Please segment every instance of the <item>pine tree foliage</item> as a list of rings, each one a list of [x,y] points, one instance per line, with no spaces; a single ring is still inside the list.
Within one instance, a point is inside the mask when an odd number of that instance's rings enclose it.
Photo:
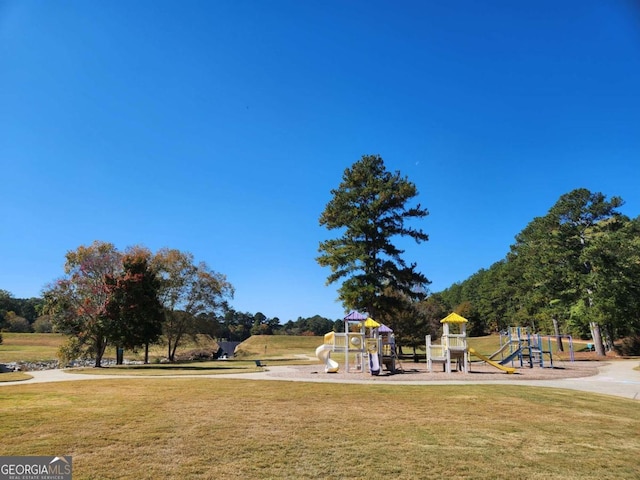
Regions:
[[[320,224],[330,230],[341,230],[341,236],[320,242],[318,264],[332,269],[326,284],[342,281],[339,291],[339,297],[346,309],[364,310],[374,317],[398,306],[399,295],[385,295],[385,289],[391,289],[409,299],[423,299],[429,281],[423,274],[417,271],[415,263],[408,264],[402,256],[404,252],[394,242],[401,237],[409,237],[420,243],[428,240],[428,235],[418,228],[412,227],[412,222],[427,216],[429,212],[418,204],[410,207],[409,202],[419,195],[416,186],[398,172],[392,173],[387,170],[381,157],[377,155],[366,155],[345,171],[339,187],[331,191],[332,197],[319,218]]]

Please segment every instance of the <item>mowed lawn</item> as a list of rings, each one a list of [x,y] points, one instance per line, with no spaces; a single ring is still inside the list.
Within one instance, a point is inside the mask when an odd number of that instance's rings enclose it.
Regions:
[[[73,455],[74,479],[440,479],[640,479],[640,418],[637,401],[552,389],[517,386],[426,386],[319,384],[294,382],[183,378],[98,380],[0,387],[0,435],[3,455]]]
[[[55,360],[57,357],[57,351],[64,341],[65,337],[60,334],[16,333],[3,332],[3,342],[0,346],[0,363],[4,363],[24,361],[30,361]]]

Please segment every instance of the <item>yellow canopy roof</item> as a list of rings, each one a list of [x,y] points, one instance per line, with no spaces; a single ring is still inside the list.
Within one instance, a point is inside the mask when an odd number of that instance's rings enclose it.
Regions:
[[[364,326],[368,328],[376,328],[380,327],[380,323],[376,322],[376,321],[369,317],[364,323]]]
[[[446,317],[442,319],[440,323],[468,323],[468,320],[455,312],[450,314]]]

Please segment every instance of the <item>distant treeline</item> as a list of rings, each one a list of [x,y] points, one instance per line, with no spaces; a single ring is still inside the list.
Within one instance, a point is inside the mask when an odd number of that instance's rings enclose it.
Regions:
[[[331,320],[319,315],[306,318],[299,317],[295,320],[289,320],[282,325],[279,318],[268,318],[260,312],[254,314],[239,312],[232,309],[214,322],[204,322],[203,327],[212,329],[203,333],[207,333],[217,338],[226,338],[241,341],[252,335],[322,335],[333,330],[336,325],[342,329],[342,320]]]
[[[299,317],[295,320],[289,320],[281,325],[279,317],[269,318],[260,312],[255,313],[241,312],[231,309],[224,316],[211,318],[203,316],[199,319],[197,333],[208,334],[215,338],[224,338],[234,341],[242,341],[254,334],[267,335],[322,335],[332,330],[337,321],[338,328],[342,328],[342,320],[334,321],[318,315],[306,318]],[[42,315],[45,302],[43,298],[16,298],[9,292],[5,290],[0,290],[0,331],[23,333],[35,332],[40,333],[49,333],[54,331],[48,315]]]
[[[0,289],[0,331],[17,332],[31,332],[40,326],[36,322],[41,315],[44,304],[44,299],[40,298],[27,298],[29,299],[14,298],[10,292]]]

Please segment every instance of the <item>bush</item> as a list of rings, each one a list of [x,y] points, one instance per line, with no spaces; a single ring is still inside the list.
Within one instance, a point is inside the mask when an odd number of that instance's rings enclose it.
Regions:
[[[640,355],[640,335],[637,334],[624,338],[619,344],[614,347],[617,353],[623,356],[636,356]]]
[[[20,333],[28,333],[32,332],[31,326],[27,319],[19,316],[13,316],[8,319],[9,327],[9,332]]]
[[[57,353],[59,363],[63,368],[70,364],[73,361],[81,357],[81,345],[79,339],[76,337],[68,337],[65,343],[60,346]]]
[[[210,349],[196,349],[177,355],[176,356],[176,362],[205,361],[214,360],[218,358],[218,350]]]
[[[53,330],[51,321],[49,316],[41,316],[34,322],[32,326],[35,333],[52,333]]]

